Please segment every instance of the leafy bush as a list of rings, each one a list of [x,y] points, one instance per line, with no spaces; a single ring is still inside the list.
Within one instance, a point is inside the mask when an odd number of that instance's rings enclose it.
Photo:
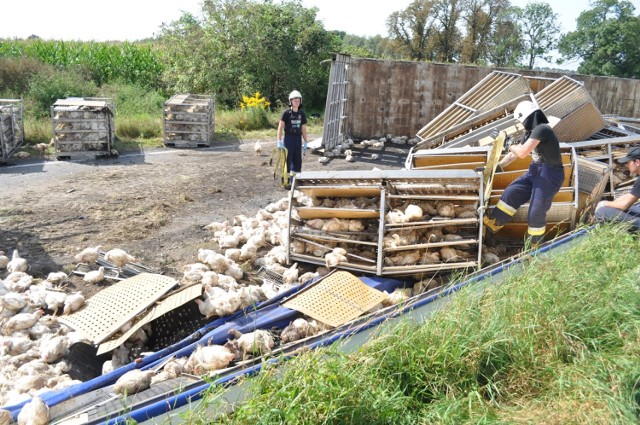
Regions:
[[[116,105],[116,116],[120,117],[125,116],[134,116],[148,114],[160,118],[162,113],[162,106],[165,99],[162,94],[154,90],[145,88],[137,84],[123,83],[114,83],[103,85],[99,91],[99,97],[113,98]]]
[[[54,72],[53,66],[44,64],[35,58],[4,58],[0,57],[0,93],[3,97],[22,98],[29,88],[29,83],[33,76],[41,74],[50,75]]]
[[[244,131],[249,131],[262,129],[270,127],[269,118],[267,112],[267,110],[270,104],[259,92],[255,92],[252,97],[243,96],[242,102],[240,102],[241,116],[237,124],[237,128]]]
[[[33,114],[37,116],[47,116],[50,112],[50,106],[58,99],[70,97],[92,97],[97,95],[97,87],[95,83],[86,79],[84,75],[77,69],[71,69],[58,72],[51,75],[36,75],[30,82],[28,94],[28,99],[33,109]]]

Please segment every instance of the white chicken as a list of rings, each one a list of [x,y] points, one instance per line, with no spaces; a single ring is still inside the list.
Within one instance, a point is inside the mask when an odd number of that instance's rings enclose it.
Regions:
[[[0,299],[1,303],[0,304],[6,309],[13,311],[18,311],[25,307],[27,303],[27,296],[21,293],[9,292]]]
[[[409,204],[406,208],[404,212],[406,219],[410,222],[420,220],[424,214],[422,209],[420,206],[413,204]]]
[[[44,425],[48,424],[50,420],[49,407],[38,396],[34,396],[31,400],[23,406],[17,418],[19,425]]]
[[[57,285],[65,281],[68,277],[68,275],[64,272],[53,272],[49,273],[46,280],[50,282],[55,285]]]
[[[151,379],[155,372],[152,370],[147,370],[133,369],[122,375],[114,384],[113,391],[118,394],[129,395],[148,389],[151,384]]]
[[[95,284],[99,283],[103,281],[105,277],[105,270],[103,266],[102,266],[97,270],[89,271],[84,275],[83,280],[88,284]]]
[[[68,340],[66,336],[55,336],[51,338],[42,342],[41,343],[39,351],[41,357],[44,362],[49,363],[53,363],[59,360],[68,353]]]
[[[326,267],[329,268],[335,267],[342,262],[347,262],[348,260],[346,256],[348,252],[342,248],[333,248],[332,252],[325,254],[325,259]]]
[[[33,282],[33,277],[25,272],[20,271],[16,271],[11,273],[4,279],[4,284],[8,290],[15,292],[23,292],[27,290],[31,286]]]
[[[44,314],[44,312],[41,308],[32,313],[20,313],[13,316],[8,319],[4,326],[4,332],[6,336],[16,331],[27,329],[31,328]]]
[[[298,264],[299,263],[294,263],[291,267],[286,270],[285,271],[282,276],[284,285],[290,285],[297,281],[299,275]]]
[[[390,294],[384,291],[386,298],[382,302],[382,306],[389,306],[399,304],[406,301],[412,294],[412,288],[397,288]]]
[[[284,328],[280,336],[282,343],[288,343],[315,335],[318,331],[318,327],[315,321],[310,322],[303,318],[297,318]]]
[[[229,342],[230,346],[234,346],[241,352],[244,357],[247,354],[260,355],[269,353],[276,343],[273,337],[268,331],[260,329],[250,333],[243,334],[234,329],[229,330],[229,334],[237,338]]]
[[[0,251],[0,269],[6,268],[6,267],[9,262],[9,258],[6,256],[4,251]]]
[[[249,286],[239,288],[239,296],[241,303],[239,308],[243,310],[250,306],[255,305],[267,299],[261,287],[256,285],[247,285]]]
[[[190,356],[184,368],[194,374],[201,374],[210,371],[222,369],[228,366],[235,356],[229,349],[223,346],[218,345],[202,346],[200,344]]]
[[[66,293],[57,291],[45,290],[45,303],[48,309],[54,311],[56,314],[58,310],[63,308],[64,306],[67,295]]]
[[[17,249],[15,249],[12,254],[12,259],[8,263],[6,267],[9,273],[18,272],[26,272],[28,269],[28,263],[26,259],[20,257]]]
[[[65,300],[63,310],[63,314],[70,314],[80,309],[84,304],[85,298],[81,291],[78,291],[74,293],[67,296]]]
[[[262,148],[260,140],[257,140],[255,144],[254,145],[254,151],[257,156],[260,156],[262,152]]]
[[[85,248],[82,252],[76,254],[75,259],[77,262],[82,263],[91,264],[95,262],[99,258],[99,254],[102,247],[101,245],[97,245],[99,246]]]
[[[124,267],[127,263],[135,261],[135,257],[130,255],[125,251],[118,248],[114,248],[106,253],[104,257],[106,261],[113,264],[117,267]]]

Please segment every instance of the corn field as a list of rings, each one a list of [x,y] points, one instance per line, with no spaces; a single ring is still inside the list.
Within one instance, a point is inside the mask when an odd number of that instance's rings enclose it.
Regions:
[[[123,42],[113,43],[72,41],[71,42],[34,40],[0,40],[0,57],[33,57],[43,62],[63,69],[76,66],[86,67],[95,83],[99,85],[103,83],[119,80],[130,83],[139,84],[146,87],[157,87],[163,67],[158,54],[151,46],[143,44]]]

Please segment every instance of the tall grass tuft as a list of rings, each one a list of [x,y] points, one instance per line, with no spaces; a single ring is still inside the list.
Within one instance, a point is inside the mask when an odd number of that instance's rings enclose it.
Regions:
[[[341,354],[334,348],[304,355],[289,361],[277,376],[267,369],[249,383],[250,396],[231,416],[220,418],[220,423],[299,423],[303,424],[382,423],[609,423],[630,424],[638,422],[640,363],[637,359],[640,351],[640,245],[637,235],[628,233],[623,226],[599,226],[565,253],[532,259],[521,274],[509,274],[501,284],[488,286],[479,295],[475,286],[460,291],[453,301],[424,324],[418,324],[407,319],[350,355]]]

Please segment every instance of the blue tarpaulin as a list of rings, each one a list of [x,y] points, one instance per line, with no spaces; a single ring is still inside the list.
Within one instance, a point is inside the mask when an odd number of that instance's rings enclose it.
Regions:
[[[195,349],[197,345],[223,344],[229,339],[228,330],[235,329],[242,333],[248,333],[257,329],[284,328],[302,313],[281,306],[282,302],[304,288],[314,283],[318,279],[314,279],[294,287],[270,300],[230,316],[217,319],[199,329],[188,337],[151,355],[144,357],[140,363],[131,363],[106,374],[76,385],[61,390],[44,393],[39,397],[50,407],[72,398],[113,384],[125,373],[135,368],[150,369],[170,356],[180,357],[189,356]],[[367,285],[381,291],[393,292],[397,288],[411,284],[407,281],[388,278],[374,277],[358,277]],[[10,411],[14,419],[28,400],[15,405],[2,408]]]

